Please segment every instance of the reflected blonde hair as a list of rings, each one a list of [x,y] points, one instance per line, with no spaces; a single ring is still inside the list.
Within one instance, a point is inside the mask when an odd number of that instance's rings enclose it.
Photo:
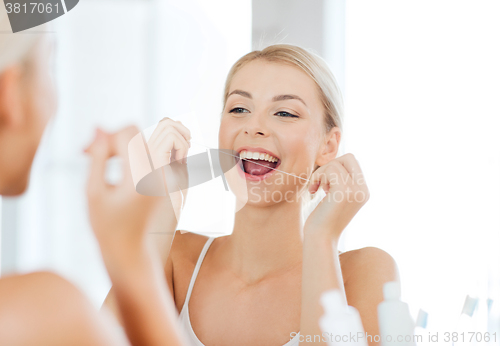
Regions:
[[[0,3],[0,75],[7,69],[15,65],[24,65],[25,66],[34,55],[34,47],[44,37],[49,30],[49,24],[43,24],[34,28],[31,28],[19,33],[12,33],[10,21],[5,7]]]
[[[338,127],[342,133],[343,126],[344,110],[343,98],[340,89],[334,76],[327,64],[321,57],[311,51],[294,45],[286,44],[274,44],[263,49],[250,52],[239,59],[231,68],[226,79],[223,98],[223,109],[224,109],[229,95],[231,82],[238,71],[250,62],[259,59],[270,62],[286,64],[298,68],[304,72],[315,82],[324,110],[324,115],[325,133],[328,133],[332,128]],[[306,189],[304,192],[303,206],[302,210],[304,222],[310,212],[311,212],[321,200],[324,195],[321,190],[313,196]]]

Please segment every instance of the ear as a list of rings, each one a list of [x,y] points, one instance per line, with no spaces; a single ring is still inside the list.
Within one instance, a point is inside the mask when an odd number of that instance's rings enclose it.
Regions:
[[[315,163],[319,166],[322,166],[333,160],[337,155],[341,138],[341,132],[338,127],[334,127],[328,132],[330,133],[325,134],[322,144],[321,144],[319,153]]]
[[[3,130],[7,128],[17,127],[25,122],[25,113],[23,110],[23,97],[22,78],[23,76],[21,67],[16,65],[5,70],[0,75],[0,130]]]

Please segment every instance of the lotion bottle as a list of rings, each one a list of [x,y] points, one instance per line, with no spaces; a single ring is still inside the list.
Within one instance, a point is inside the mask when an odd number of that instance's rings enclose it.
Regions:
[[[384,301],[378,305],[378,314],[381,343],[382,346],[416,346],[414,334],[415,325],[410,313],[409,308],[407,303],[401,301],[401,293],[400,284],[397,282],[386,282],[383,288]]]
[[[368,346],[359,313],[355,308],[346,304],[343,298],[340,290],[336,289],[324,292],[321,297],[321,303],[325,312],[320,319],[320,326],[325,337],[326,341],[329,346]]]

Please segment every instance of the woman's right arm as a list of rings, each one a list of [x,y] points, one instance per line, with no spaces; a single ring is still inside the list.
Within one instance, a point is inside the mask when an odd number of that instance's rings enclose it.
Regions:
[[[134,188],[128,164],[127,146],[129,141],[137,133],[137,129],[131,128],[112,136],[100,132],[87,151],[93,157],[92,168],[88,186],[89,208],[91,222],[100,246],[104,261],[113,285],[113,294],[107,300],[119,317],[133,345],[151,345],[155,344],[182,345],[182,338],[176,328],[176,316],[173,301],[169,297],[161,261],[156,251],[152,251],[146,239],[147,232],[158,225],[158,221],[162,226],[162,232],[155,238],[160,238],[164,245],[170,245],[172,240],[177,222],[170,200],[166,198],[150,197],[139,195]],[[189,145],[187,141],[176,135],[171,127],[164,124],[163,129],[169,128],[170,132],[163,130],[163,134],[156,143],[169,153],[175,152],[175,159],[185,156]],[[118,186],[109,186],[103,178],[107,159],[117,154],[124,161],[123,180]],[[169,246],[162,246],[165,251],[166,257]],[[165,205],[170,203],[170,209]]]

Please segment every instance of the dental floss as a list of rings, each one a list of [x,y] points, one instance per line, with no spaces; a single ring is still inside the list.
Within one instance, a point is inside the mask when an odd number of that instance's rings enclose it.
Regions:
[[[349,345],[350,346],[367,346],[367,342],[359,313],[354,307],[348,306],[342,298],[340,290],[335,289],[324,292],[321,296],[320,301],[325,312],[323,316],[319,319],[320,326],[329,346]]]
[[[378,315],[381,340],[381,346],[416,346],[415,342],[414,333],[415,325],[410,313],[408,304],[402,301],[401,300],[401,291],[400,284],[394,281],[385,283],[383,289],[384,300],[378,306]],[[399,339],[403,339],[403,341],[399,341]]]

